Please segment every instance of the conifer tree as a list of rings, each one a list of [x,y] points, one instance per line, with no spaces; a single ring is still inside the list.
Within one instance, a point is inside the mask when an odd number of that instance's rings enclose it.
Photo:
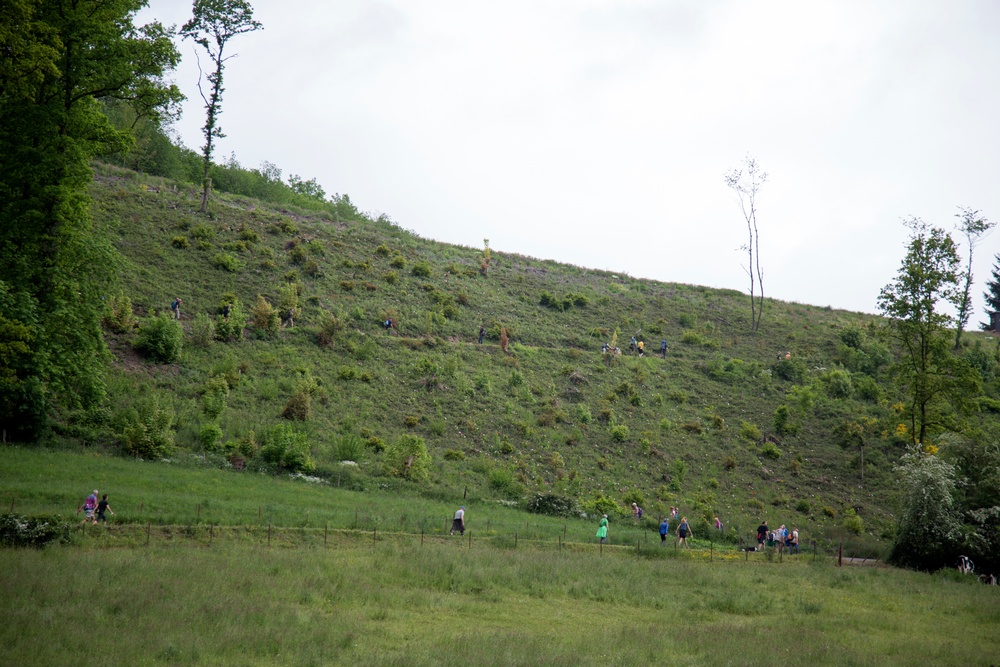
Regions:
[[[988,321],[980,324],[983,330],[990,330],[992,327],[992,313],[1000,312],[1000,254],[995,254],[995,262],[991,274],[991,280],[987,281],[987,291],[983,293],[986,304],[986,312],[988,317]]]

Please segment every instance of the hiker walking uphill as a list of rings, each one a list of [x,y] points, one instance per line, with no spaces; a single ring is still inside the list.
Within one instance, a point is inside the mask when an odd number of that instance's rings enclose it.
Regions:
[[[465,506],[461,506],[455,513],[451,530],[449,535],[454,535],[455,531],[459,531],[460,535],[464,536],[465,526]]]
[[[481,344],[483,343],[483,340],[486,334],[486,329],[484,328],[486,327],[481,325],[479,329],[478,338],[478,343]]]
[[[661,354],[664,359],[666,358],[668,348],[666,340],[661,340],[660,349]]]
[[[173,311],[174,319],[179,320],[181,319],[181,305],[183,302],[180,297],[176,297],[174,301],[171,304],[171,310]]]

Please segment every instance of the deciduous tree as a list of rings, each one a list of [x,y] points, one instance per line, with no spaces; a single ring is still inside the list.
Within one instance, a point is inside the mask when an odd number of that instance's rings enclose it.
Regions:
[[[961,277],[961,288],[958,295],[957,304],[955,350],[960,347],[962,333],[972,313],[971,288],[973,281],[972,265],[976,244],[995,224],[981,216],[979,211],[962,207],[958,216],[961,220],[958,226],[959,231],[965,236],[968,253],[968,260]]]
[[[964,359],[952,355],[949,350],[947,329],[954,319],[937,309],[942,301],[956,304],[958,295],[957,274],[960,264],[955,243],[946,231],[930,226],[915,217],[903,223],[911,230],[907,253],[894,281],[881,290],[878,299],[879,310],[888,318],[888,332],[899,346],[901,355],[893,370],[901,387],[909,396],[908,411],[913,442],[923,444],[931,434],[945,428],[957,428],[956,417],[969,406],[969,399],[980,390],[980,379]]]
[[[987,310],[988,321],[980,324],[983,330],[988,330],[992,329],[992,314],[1000,311],[1000,254],[995,254],[994,263],[991,274],[991,279],[987,283],[987,290],[984,294]]]
[[[756,333],[759,328],[762,315],[764,292],[759,256],[759,235],[756,217],[757,210],[756,203],[759,191],[768,178],[768,174],[762,171],[754,158],[748,155],[745,158],[743,168],[731,170],[724,175],[726,185],[736,193],[739,205],[748,228],[748,243],[740,248],[748,253],[748,263],[745,269],[750,279],[751,332]]]
[[[0,315],[9,334],[29,349],[18,344],[15,396],[4,395],[0,424],[20,437],[34,437],[44,422],[45,414],[54,406],[72,410],[96,405],[103,398],[103,358],[106,352],[100,330],[101,294],[108,294],[117,256],[103,229],[95,226],[89,215],[86,188],[91,179],[90,161],[94,155],[128,148],[130,133],[115,130],[101,111],[100,100],[121,100],[152,118],[171,114],[182,97],[176,88],[163,81],[180,59],[166,28],[156,22],[140,27],[133,25],[134,14],[146,4],[141,0],[8,0],[0,5],[0,170],[0,283],[8,297]]]
[[[181,28],[180,35],[192,39],[206,51],[214,67],[206,76],[210,89],[207,96],[202,87],[201,77],[199,75],[198,88],[206,108],[206,122],[203,128],[205,143],[202,149],[203,165],[203,193],[201,211],[206,212],[211,183],[209,175],[215,144],[214,139],[225,137],[218,123],[223,93],[223,74],[226,62],[237,54],[226,55],[225,50],[230,40],[240,34],[261,30],[263,26],[253,18],[253,9],[249,2],[242,0],[195,0],[193,6],[193,17]],[[202,72],[199,59],[199,72]]]

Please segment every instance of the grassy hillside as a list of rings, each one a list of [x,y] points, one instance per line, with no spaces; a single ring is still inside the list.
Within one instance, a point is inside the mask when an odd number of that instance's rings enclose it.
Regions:
[[[317,475],[355,489],[394,488],[439,499],[488,498],[521,501],[533,491],[573,497],[588,512],[638,501],[654,516],[677,504],[702,531],[713,516],[748,529],[763,517],[836,537],[848,528],[876,538],[891,534],[893,495],[892,466],[908,436],[899,426],[897,398],[883,381],[890,350],[875,334],[871,316],[768,299],[759,335],[750,336],[748,297],[739,292],[652,281],[493,251],[488,276],[481,275],[482,250],[424,241],[382,217],[376,220],[344,208],[328,213],[274,209],[258,201],[218,195],[209,216],[199,214],[194,188],[104,166],[91,188],[94,218],[111,226],[126,263],[121,288],[141,316],[164,310],[176,295],[183,299],[184,348],[176,364],[155,364],[134,351],[135,334],[108,334],[115,357],[108,413],[69,420],[60,433],[94,446],[117,449],[128,426],[157,407],[172,418],[176,445],[220,466],[239,447],[248,457],[267,445],[276,424],[285,423],[306,436]],[[249,311],[260,295],[276,306],[291,284],[302,308],[293,327],[271,332],[248,325],[243,341],[208,343],[200,329],[235,297]],[[424,438],[432,459],[427,480],[401,483],[389,474],[386,450],[407,433]],[[848,424],[866,424],[863,486],[859,442],[844,435]],[[626,355],[610,366],[601,354],[601,344],[615,337]],[[217,422],[222,444],[202,446],[202,429]],[[646,341],[646,357],[628,356],[628,339],[634,335]],[[283,419],[291,398],[302,420]],[[507,354],[499,346],[501,327],[510,335]],[[671,346],[665,359],[656,354],[662,339]],[[267,468],[258,454],[248,462],[252,469]],[[489,331],[482,346],[475,341],[481,324]],[[393,333],[380,327],[387,317],[397,322]],[[225,378],[222,394],[214,377]]]

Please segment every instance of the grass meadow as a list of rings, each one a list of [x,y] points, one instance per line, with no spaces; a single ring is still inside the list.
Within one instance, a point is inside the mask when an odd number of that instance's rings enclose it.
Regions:
[[[7,612],[0,634],[0,665],[535,665],[639,665],[773,665],[776,661],[815,665],[987,665],[999,661],[1000,588],[981,586],[950,571],[930,575],[879,567],[837,567],[827,552],[779,558],[737,552],[732,545],[697,541],[691,551],[661,548],[651,529],[613,521],[610,543],[602,549],[594,541],[595,521],[530,515],[487,499],[469,499],[469,535],[449,537],[445,528],[456,503],[442,499],[411,497],[391,488],[362,492],[321,484],[186,465],[142,462],[87,453],[0,447],[0,505],[21,514],[60,513],[74,524],[75,506],[95,487],[108,494],[116,514],[108,525],[74,527],[69,544],[37,549],[4,549],[0,585]]]
[[[80,546],[5,550],[0,586],[6,603],[6,621],[0,630],[0,665],[537,665],[775,665],[986,665],[997,662],[1000,625],[1000,591],[944,573],[928,575],[883,568],[836,568],[829,559],[776,562],[636,558],[632,549],[608,548],[601,557],[593,551],[467,546],[465,541],[343,542],[332,548],[302,547],[269,548],[220,539],[210,546],[181,542],[131,548],[95,548],[93,541]]]

